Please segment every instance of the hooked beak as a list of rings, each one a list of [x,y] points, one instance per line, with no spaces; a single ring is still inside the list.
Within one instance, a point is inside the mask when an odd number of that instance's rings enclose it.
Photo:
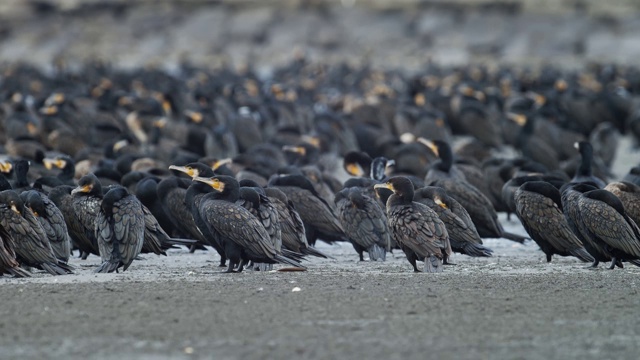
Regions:
[[[210,178],[202,177],[197,176],[192,179],[195,181],[201,182],[207,184],[213,188],[215,190],[219,192],[223,192],[225,187],[224,183],[220,181],[220,180],[214,177]]]
[[[197,176],[198,175],[194,169],[181,166],[172,165],[168,167],[171,170],[175,170],[184,173],[193,178]]]

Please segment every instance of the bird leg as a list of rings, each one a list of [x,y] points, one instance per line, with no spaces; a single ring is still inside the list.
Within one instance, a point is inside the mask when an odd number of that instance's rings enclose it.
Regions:
[[[236,273],[235,269],[234,271],[235,266],[235,262],[230,260],[229,261],[228,269],[222,273]]]
[[[599,261],[600,260],[594,260],[594,261],[591,265],[586,267],[586,269],[596,269],[598,267]]]
[[[441,272],[443,271],[441,258],[440,259],[434,255],[430,255],[423,260],[425,261],[424,268],[424,272],[432,273]]]
[[[613,256],[611,264],[609,268],[609,270],[613,270],[615,268],[616,264],[616,263],[618,260],[614,257]]]
[[[221,256],[219,267],[226,267],[226,260],[227,260],[225,256]]]

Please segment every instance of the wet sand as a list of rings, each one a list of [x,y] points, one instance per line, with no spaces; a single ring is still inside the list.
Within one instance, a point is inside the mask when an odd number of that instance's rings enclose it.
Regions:
[[[640,268],[628,267],[611,271],[602,266],[596,270],[588,270],[574,258],[556,258],[548,265],[535,244],[520,245],[506,240],[490,239],[485,242],[495,250],[495,257],[480,259],[457,255],[453,258],[457,265],[446,267],[443,274],[413,273],[404,256],[397,252],[384,263],[360,262],[349,244],[336,246],[320,245],[321,249],[334,256],[336,260],[310,260],[307,272],[245,272],[238,274],[222,274],[217,266],[217,255],[203,252],[189,254],[184,250],[172,250],[167,257],[145,256],[145,260],[134,262],[128,271],[118,274],[92,274],[99,258],[71,261],[78,269],[76,274],[58,277],[36,273],[32,279],[0,279],[1,357],[29,359],[54,358],[142,359],[207,358],[223,359],[318,358],[369,358],[404,359],[417,356],[444,359],[561,359],[636,358],[640,334],[640,325],[636,316],[640,301],[638,294]],[[509,229],[522,232],[519,225],[502,219]]]

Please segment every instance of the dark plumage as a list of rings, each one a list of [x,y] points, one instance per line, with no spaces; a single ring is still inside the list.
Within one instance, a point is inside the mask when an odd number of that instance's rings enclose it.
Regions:
[[[67,262],[71,253],[71,241],[67,229],[63,214],[48,196],[43,193],[33,190],[20,193],[20,196],[26,206],[31,209],[41,225],[47,236],[55,256],[60,260]]]
[[[593,175],[592,169],[593,157],[593,150],[592,145],[586,141],[582,141],[575,144],[575,146],[579,151],[581,155],[581,161],[579,166],[572,180],[572,182],[576,183],[581,182],[585,182],[589,181],[595,183],[599,188],[603,188],[607,185],[603,180]]]
[[[446,263],[452,252],[447,231],[445,225],[434,211],[422,204],[413,201],[414,195],[413,185],[410,180],[404,177],[392,177],[385,183],[375,185],[375,188],[386,188],[393,191],[386,204],[387,215],[392,236],[406,254],[408,259],[416,272],[415,258],[425,260],[424,272],[442,272],[442,262]]]
[[[29,208],[26,207],[18,194],[12,190],[0,191],[0,223],[11,235],[14,244],[9,245],[14,248],[19,262],[25,265],[42,269],[53,275],[62,275],[72,273],[72,267],[64,262],[56,258],[44,230]]]
[[[142,205],[134,195],[129,194],[126,188],[118,186],[109,190],[103,197],[99,212],[95,220],[95,232],[99,247],[102,263],[95,271],[99,273],[116,272],[121,266],[125,272],[141,251],[144,242],[145,220]]]
[[[585,191],[578,199],[578,208],[583,224],[584,234],[610,254],[612,261],[610,269],[613,269],[620,261],[629,260],[636,260],[640,259],[640,231],[635,223],[627,216],[622,203],[616,196],[605,190],[598,190]]]
[[[281,262],[300,267],[299,263],[277,253],[266,230],[257,218],[244,208],[236,204],[240,195],[238,182],[234,178],[226,176],[215,176],[210,178],[196,177],[194,180],[207,184],[214,190],[204,196],[198,208],[209,229],[219,240],[229,261],[229,267],[227,272],[236,272],[232,270],[238,265],[238,272],[242,271],[244,265],[249,261],[256,263],[268,263]]]
[[[415,190],[413,201],[426,205],[438,215],[441,221],[445,224],[449,237],[452,250],[464,254],[474,257],[487,257],[492,256],[492,250],[484,246],[480,237],[471,219],[465,209],[454,199],[448,196],[443,188],[435,187],[424,187]]]
[[[14,241],[11,235],[4,227],[0,226],[0,277],[4,274],[10,274],[16,277],[31,277],[30,273],[20,267],[18,262],[16,259],[16,254],[13,245]]]
[[[288,198],[294,205],[305,225],[305,231],[308,243],[313,246],[318,238],[326,242],[341,241],[346,241],[347,237],[338,219],[329,205],[318,195],[310,181],[301,175],[288,175],[272,178],[269,182],[269,186],[278,188],[286,194]]]
[[[554,254],[562,256],[574,256],[585,262],[591,262],[595,259],[586,251],[582,243],[574,234],[567,223],[562,211],[561,195],[557,188],[550,184],[542,181],[531,181],[523,184],[515,193],[516,213],[528,233],[546,255],[547,262],[550,262]]]
[[[337,215],[346,233],[360,257],[360,261],[364,261],[363,255],[363,251],[368,251],[371,261],[384,261],[386,258],[386,252],[390,250],[390,234],[386,217],[384,211],[378,204],[377,200],[368,196],[363,189],[356,187],[350,187],[344,189],[337,193],[334,200],[337,208]]]
[[[60,203],[54,201],[64,214],[70,236],[73,243],[80,249],[82,258],[86,259],[89,254],[100,255],[98,243],[95,232],[95,220],[99,213],[103,195],[101,182],[92,174],[88,174],[79,179],[78,186],[71,191],[72,198],[69,205],[70,209],[66,209],[67,204],[63,196]]]
[[[623,205],[626,213],[636,224],[640,224],[640,187],[632,183],[623,181],[621,182],[613,182],[606,185],[604,189],[610,192],[619,198]]]

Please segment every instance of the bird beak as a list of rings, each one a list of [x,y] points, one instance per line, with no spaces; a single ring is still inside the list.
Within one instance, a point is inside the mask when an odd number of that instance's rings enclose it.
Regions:
[[[316,148],[320,148],[320,140],[317,136],[303,135],[302,138],[303,141],[310,144]]]
[[[193,178],[197,176],[196,172],[193,168],[189,168],[182,166],[171,165],[169,168],[171,170],[175,170],[184,173]]]
[[[220,181],[220,180],[216,178],[212,178],[198,177],[197,176],[193,178],[194,181],[198,181],[207,184],[213,188],[215,190],[219,192],[223,192],[225,187],[224,183]]]
[[[507,118],[520,126],[524,126],[527,122],[527,118],[525,115],[513,113],[507,113]]]
[[[282,150],[284,151],[293,152],[302,155],[302,156],[306,155],[306,150],[304,147],[300,146],[290,146],[286,145],[288,146],[283,146]]]
[[[227,159],[222,159],[215,162],[214,163],[212,167],[213,170],[215,171],[222,166],[228,164],[232,163],[232,159],[230,158],[225,158]]]
[[[21,213],[17,208],[15,204],[16,203],[11,203],[11,207],[10,207],[12,211],[13,211],[19,215],[21,215]]]
[[[444,204],[440,198],[435,198],[435,203],[441,207],[445,209],[448,209],[447,205],[445,203]]]
[[[366,176],[364,171],[360,165],[356,163],[350,163],[346,165],[346,170],[350,175],[360,177]]]
[[[87,193],[91,191],[93,187],[92,185],[86,185],[82,186],[79,186],[73,189],[71,192],[72,195],[76,193]]]
[[[185,110],[185,115],[193,122],[197,124],[199,124],[203,121],[203,117],[202,113],[198,112],[191,111],[187,110],[186,112]]]
[[[574,143],[574,148],[579,150],[579,143],[577,142]]]
[[[374,189],[383,188],[385,188],[395,192],[395,190],[392,184],[388,182],[387,183],[377,184],[374,185]]]
[[[123,148],[129,144],[128,140],[124,139],[117,142],[113,145],[113,151],[117,152],[118,151]]]
[[[9,162],[0,162],[0,172],[5,173],[9,173],[12,169],[12,164]]]
[[[435,155],[439,157],[439,152],[437,147],[433,141],[425,139],[426,138],[419,137],[416,141],[428,147]]]
[[[51,170],[55,165],[55,167],[60,169],[64,167],[66,165],[66,161],[60,159],[56,159],[44,158],[43,161],[44,165],[47,170]]]

